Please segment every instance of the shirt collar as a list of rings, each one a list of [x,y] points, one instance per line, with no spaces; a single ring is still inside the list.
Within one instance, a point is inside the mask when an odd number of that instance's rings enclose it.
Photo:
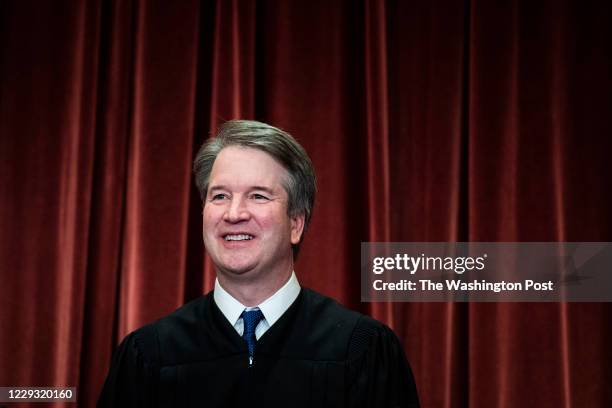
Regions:
[[[294,271],[292,273],[290,279],[276,292],[270,297],[260,304],[256,306],[261,310],[268,324],[272,326],[284,313],[288,309],[298,296],[301,288]],[[243,311],[247,308],[232,296],[222,287],[216,278],[213,296],[216,304],[224,315],[232,325],[235,325]]]

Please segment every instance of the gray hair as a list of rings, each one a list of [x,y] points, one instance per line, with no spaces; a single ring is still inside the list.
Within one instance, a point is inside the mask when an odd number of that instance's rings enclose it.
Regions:
[[[280,129],[261,122],[246,120],[232,120],[220,125],[214,137],[206,141],[199,150],[194,160],[193,170],[195,177],[195,182],[202,200],[206,199],[210,176],[214,162],[223,148],[230,146],[239,146],[253,148],[266,152],[279,162],[288,171],[288,176],[282,184],[288,195],[288,205],[287,212],[290,217],[304,215],[304,230],[302,234],[302,239],[309,224],[313,209],[316,191],[316,179],[312,162],[303,147],[289,134]],[[293,253],[296,258],[299,250],[299,244],[293,246]]]

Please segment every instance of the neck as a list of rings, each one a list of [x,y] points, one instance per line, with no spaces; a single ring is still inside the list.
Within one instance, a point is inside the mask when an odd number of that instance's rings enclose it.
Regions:
[[[285,285],[291,276],[293,269],[292,265],[282,274],[276,273],[266,279],[259,278],[253,280],[242,277],[233,278],[224,273],[217,272],[217,277],[222,287],[234,298],[247,307],[253,307],[262,303]]]

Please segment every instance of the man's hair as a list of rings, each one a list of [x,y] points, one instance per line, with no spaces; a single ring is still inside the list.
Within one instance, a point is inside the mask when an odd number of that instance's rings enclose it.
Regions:
[[[224,147],[237,146],[257,149],[269,154],[287,170],[288,175],[283,182],[283,186],[288,195],[287,215],[292,217],[304,214],[304,229],[302,235],[302,240],[311,219],[316,193],[316,179],[312,162],[303,147],[289,134],[280,129],[261,122],[246,120],[232,120],[220,125],[214,137],[206,141],[199,150],[194,160],[193,170],[195,177],[195,182],[200,193],[201,199],[205,201],[209,184],[209,180],[213,165],[218,155]],[[293,254],[295,259],[299,251],[299,244],[293,246]]]

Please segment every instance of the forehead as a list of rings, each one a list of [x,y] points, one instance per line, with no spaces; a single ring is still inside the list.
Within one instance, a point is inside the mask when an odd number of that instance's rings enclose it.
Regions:
[[[272,188],[282,188],[283,181],[288,177],[288,172],[273,156],[261,150],[249,147],[235,146],[229,146],[222,149],[219,153],[213,165],[209,181],[209,188],[221,186],[236,188],[249,188],[257,186]]]

